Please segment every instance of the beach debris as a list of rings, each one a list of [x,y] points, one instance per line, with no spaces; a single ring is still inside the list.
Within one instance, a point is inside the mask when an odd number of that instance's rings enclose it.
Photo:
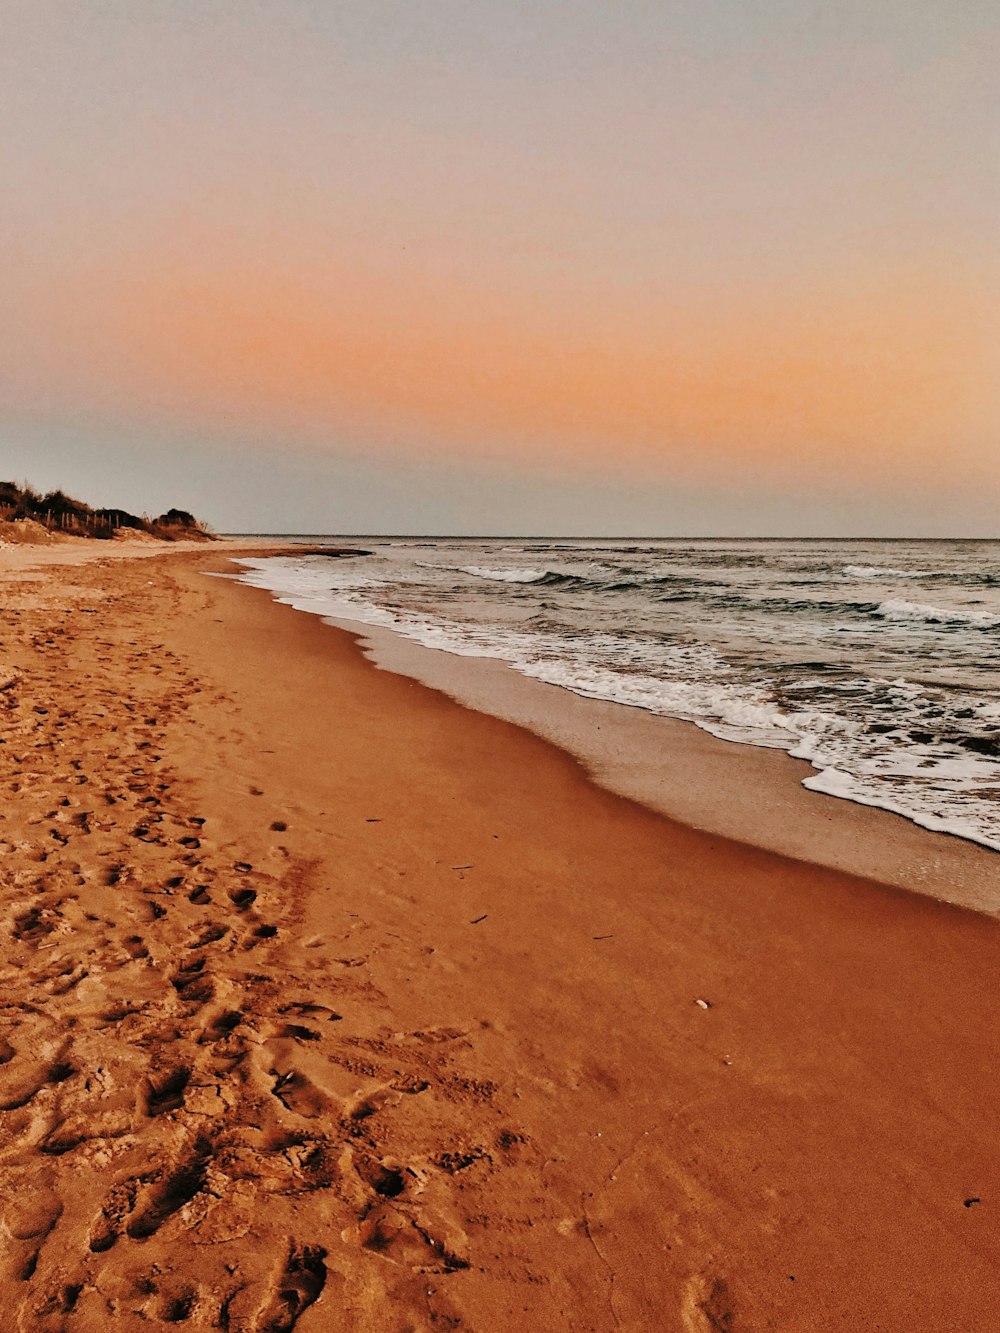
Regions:
[[[963,1201],[964,1207],[968,1209],[977,1204],[981,1204],[982,1200],[979,1196],[974,1196],[967,1198]]]
[[[605,934],[592,937],[594,941],[601,941],[609,939],[614,938],[613,934]]]
[[[365,822],[372,823],[377,823],[382,822],[382,818],[370,817],[366,818]]]
[[[471,919],[470,924],[478,924],[487,919],[488,914],[484,914],[472,920]]]
[[[711,1002],[703,998],[696,998],[694,1002],[697,1006],[704,1010],[709,1010],[712,1006]]]
[[[474,868],[474,865],[470,864],[468,865],[460,865],[452,866],[451,869],[455,871],[463,871],[468,870]]]

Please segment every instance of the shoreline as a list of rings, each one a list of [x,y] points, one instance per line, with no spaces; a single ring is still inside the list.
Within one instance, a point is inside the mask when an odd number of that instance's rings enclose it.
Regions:
[[[925,828],[903,814],[803,787],[803,780],[817,773],[815,767],[780,750],[719,739],[691,722],[592,697],[524,675],[504,661],[427,647],[389,628],[296,607],[293,598],[261,589],[269,597],[354,635],[376,667],[417,680],[469,708],[515,723],[552,743],[579,761],[596,784],[688,826],[814,865],[836,869],[994,916],[1000,914],[1000,853],[973,840]]]
[[[595,786],[578,761],[519,726],[467,709],[405,677],[374,669],[355,638],[232,580],[203,577],[232,553],[217,549],[155,563],[88,561],[13,580],[7,595],[5,656],[18,668],[17,709],[2,715],[4,754],[19,757],[5,788],[3,918],[13,941],[4,979],[7,1061],[0,1066],[8,1250],[0,1286],[20,1329],[142,1327],[185,1310],[188,1327],[260,1333],[293,1311],[298,1333],[403,1327],[531,1330],[896,1328],[938,1330],[989,1327],[996,1296],[995,1143],[982,1111],[1000,1092],[994,989],[1000,934],[990,918],[688,828]]]
[[[782,750],[720,739],[689,721],[577,693],[568,688],[525,676],[505,661],[432,649],[389,628],[303,610],[269,590],[243,584],[231,570],[212,571],[346,635],[374,668],[413,681],[466,709],[510,724],[551,745],[581,769],[589,783],[692,830],[819,869],[832,870],[995,918],[1000,915],[999,853],[972,840],[925,828],[903,814],[803,787],[802,780],[818,770]],[[354,548],[316,548],[304,554],[356,555]],[[232,566],[242,557],[226,557]]]
[[[527,677],[500,660],[455,655],[414,643],[393,631],[340,617],[323,619],[358,638],[367,656],[379,668],[412,677],[467,707],[523,726],[578,760],[594,783],[691,828],[813,865],[838,870],[996,917],[1000,912],[1000,853],[971,839],[927,829],[897,812],[806,788],[802,780],[818,772],[809,763],[777,749],[719,739],[692,722],[578,694],[564,687]]]

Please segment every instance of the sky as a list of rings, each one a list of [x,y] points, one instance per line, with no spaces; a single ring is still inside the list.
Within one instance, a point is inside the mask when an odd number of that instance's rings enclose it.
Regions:
[[[1000,24],[994,0],[502,0],[0,0],[0,475],[138,511],[189,508],[222,531],[631,535],[996,536],[1000,527]]]

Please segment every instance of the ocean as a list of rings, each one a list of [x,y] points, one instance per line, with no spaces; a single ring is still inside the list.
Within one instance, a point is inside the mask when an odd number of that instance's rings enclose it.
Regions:
[[[1000,542],[943,541],[670,540],[549,540],[309,537],[310,544],[363,546],[370,554],[336,559],[295,553],[241,562],[243,580],[313,614],[387,628],[429,647],[455,654],[499,659],[521,673],[587,696],[686,720],[725,740],[784,750],[815,769],[804,785],[815,791],[895,812],[926,828],[1000,848]]]

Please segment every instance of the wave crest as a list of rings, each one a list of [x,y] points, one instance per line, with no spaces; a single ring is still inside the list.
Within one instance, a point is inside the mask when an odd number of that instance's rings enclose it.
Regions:
[[[549,571],[530,569],[517,569],[513,568],[499,569],[477,566],[459,567],[459,572],[466,573],[475,577],[496,582],[519,584],[537,583],[543,581]]]
[[[981,628],[991,628],[1000,627],[1000,617],[994,614],[976,611],[966,608],[941,608],[928,604],[912,602],[900,597],[880,602],[873,613],[877,616],[888,620],[911,621],[923,621],[929,624],[975,626]]]
[[[907,579],[927,577],[929,571],[908,571],[895,568],[867,565],[846,565],[843,572],[850,577],[864,579],[893,578],[903,578]]]

